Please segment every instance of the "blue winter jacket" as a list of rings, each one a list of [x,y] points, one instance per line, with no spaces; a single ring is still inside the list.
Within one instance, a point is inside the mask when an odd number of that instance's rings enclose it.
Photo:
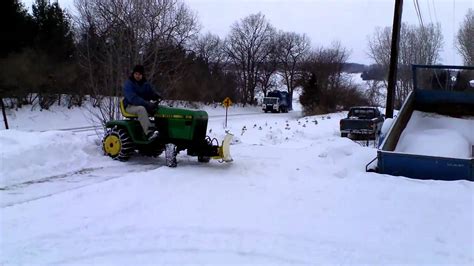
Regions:
[[[125,82],[124,89],[124,104],[126,108],[129,104],[139,106],[147,106],[149,100],[157,100],[162,97],[156,92],[151,84],[145,80],[138,82],[131,77]]]

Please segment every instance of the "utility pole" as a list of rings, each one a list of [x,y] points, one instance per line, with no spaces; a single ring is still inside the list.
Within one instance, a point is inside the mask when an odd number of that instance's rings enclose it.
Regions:
[[[393,21],[392,34],[391,51],[389,73],[387,95],[386,108],[386,112],[385,116],[388,118],[393,118],[394,98],[395,91],[397,80],[397,69],[399,49],[399,42],[401,23],[402,14],[403,0],[396,0],[395,3],[394,19]]]

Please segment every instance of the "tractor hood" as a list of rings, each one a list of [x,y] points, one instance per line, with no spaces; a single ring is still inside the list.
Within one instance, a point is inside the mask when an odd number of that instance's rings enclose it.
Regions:
[[[180,119],[191,120],[195,119],[200,120],[208,120],[208,116],[207,112],[200,110],[192,110],[188,109],[176,108],[164,106],[159,106],[158,110],[155,114],[154,116],[158,118],[165,118]]]

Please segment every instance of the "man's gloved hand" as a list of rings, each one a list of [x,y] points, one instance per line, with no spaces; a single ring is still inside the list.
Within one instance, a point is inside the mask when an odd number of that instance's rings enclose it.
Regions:
[[[148,113],[152,115],[153,115],[158,107],[158,102],[148,102],[146,106],[145,107]]]

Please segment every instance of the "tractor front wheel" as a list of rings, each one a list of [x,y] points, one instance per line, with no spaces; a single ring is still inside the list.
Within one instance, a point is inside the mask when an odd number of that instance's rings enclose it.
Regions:
[[[107,155],[116,160],[123,161],[127,161],[130,157],[133,151],[133,143],[131,139],[126,130],[122,129],[113,128],[113,129],[108,130],[104,137],[102,141],[102,147],[105,155]]]

